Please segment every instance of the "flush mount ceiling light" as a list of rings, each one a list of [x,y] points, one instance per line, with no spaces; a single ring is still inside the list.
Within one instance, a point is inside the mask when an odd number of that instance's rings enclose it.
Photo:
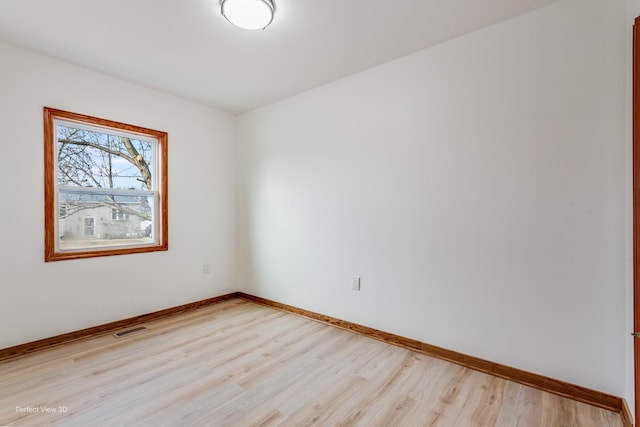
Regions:
[[[272,0],[221,0],[221,13],[231,23],[241,28],[251,30],[264,29],[272,22],[275,8]]]

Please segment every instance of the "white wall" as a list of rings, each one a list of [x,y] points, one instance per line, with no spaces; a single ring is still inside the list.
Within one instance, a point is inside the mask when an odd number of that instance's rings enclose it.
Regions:
[[[0,212],[0,348],[6,347],[214,296],[235,289],[235,234],[234,116],[130,83],[0,43],[0,143],[0,178],[2,205]],[[166,131],[169,135],[169,252],[43,263],[43,105]],[[202,275],[202,263],[211,264],[211,275]]]
[[[240,167],[240,283],[247,292],[552,377],[630,398],[626,379],[628,328],[628,201],[627,66],[627,5],[625,0],[563,0],[552,5],[241,116],[238,122]],[[362,292],[350,291],[352,276],[362,276]]]

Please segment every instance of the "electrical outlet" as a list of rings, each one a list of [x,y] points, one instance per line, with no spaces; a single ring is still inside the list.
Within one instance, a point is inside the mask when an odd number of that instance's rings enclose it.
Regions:
[[[360,278],[358,277],[354,277],[352,280],[352,290],[359,291],[360,291]]]
[[[210,272],[210,265],[208,264],[203,264],[203,274],[209,274]]]

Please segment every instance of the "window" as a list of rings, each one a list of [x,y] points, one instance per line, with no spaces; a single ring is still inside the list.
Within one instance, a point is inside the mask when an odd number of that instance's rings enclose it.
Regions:
[[[168,208],[167,187],[167,133],[163,132],[45,107],[44,112],[45,146],[45,261],[168,250],[167,212]]]
[[[84,220],[84,235],[87,236],[94,236],[95,234],[95,218],[93,217],[85,217]]]
[[[123,210],[117,209],[112,209],[112,219],[115,220],[128,220],[129,218],[129,212]]]

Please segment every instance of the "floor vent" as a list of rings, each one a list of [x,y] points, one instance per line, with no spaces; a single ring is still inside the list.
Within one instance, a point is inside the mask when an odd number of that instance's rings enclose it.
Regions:
[[[148,329],[144,326],[140,326],[120,331],[117,332],[112,335],[117,338],[121,338],[140,331],[146,330]]]

